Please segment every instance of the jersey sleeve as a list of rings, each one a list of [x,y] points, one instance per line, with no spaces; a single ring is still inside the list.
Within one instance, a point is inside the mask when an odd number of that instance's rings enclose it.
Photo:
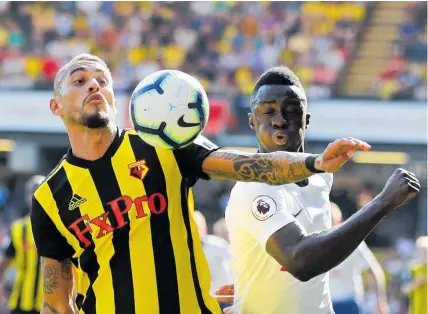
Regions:
[[[206,180],[210,180],[209,176],[202,171],[202,164],[204,160],[208,155],[214,151],[220,148],[203,136],[198,136],[198,138],[191,144],[183,148],[174,151],[174,154],[182,174],[186,179],[189,186],[193,186],[199,178]]]
[[[73,256],[74,250],[57,228],[55,224],[35,197],[33,197],[31,215],[31,223],[33,235],[38,253],[40,256],[62,261]]]
[[[251,235],[264,249],[270,236],[283,227],[293,222],[298,223],[292,212],[298,212],[298,204],[289,193],[281,188],[259,183],[238,183],[239,189],[235,187],[231,194],[227,211],[234,223],[236,227],[242,229]]]

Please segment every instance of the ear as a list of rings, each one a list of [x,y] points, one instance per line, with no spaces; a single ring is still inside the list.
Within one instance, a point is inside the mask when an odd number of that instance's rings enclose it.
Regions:
[[[310,123],[310,119],[311,115],[312,114],[308,113],[306,115],[306,129],[307,129]]]
[[[63,110],[62,106],[59,102],[57,98],[52,98],[50,101],[50,110],[52,113],[53,114],[57,116],[61,116],[63,112]]]
[[[255,130],[254,121],[254,119],[252,113],[248,113],[249,123],[250,128],[253,130]]]

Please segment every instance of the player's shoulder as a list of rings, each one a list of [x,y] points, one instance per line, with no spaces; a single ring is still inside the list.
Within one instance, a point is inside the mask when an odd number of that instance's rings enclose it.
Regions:
[[[279,192],[283,190],[282,186],[277,186],[269,185],[264,183],[252,182],[237,182],[232,189],[230,198],[238,199],[249,199],[251,200],[257,196],[266,194],[269,195],[275,195],[279,193]]]
[[[320,173],[316,175],[317,177],[321,178],[323,183],[328,190],[331,190],[333,183],[333,174],[331,173]]]
[[[33,198],[35,198],[38,200],[43,197],[42,196],[47,187],[49,187],[49,189],[54,189],[54,190],[60,187],[60,186],[65,183],[62,181],[58,181],[54,179],[55,176],[58,172],[59,171],[64,168],[64,164],[66,161],[66,155],[63,156],[63,157],[53,169],[45,178],[37,188],[33,194]],[[55,191],[51,191],[52,194]]]
[[[237,182],[231,192],[228,205],[225,214],[226,218],[234,217],[239,220],[244,216],[257,212],[258,206],[269,206],[270,209],[275,209],[288,200],[287,191],[281,186],[272,186],[264,183],[246,182]]]

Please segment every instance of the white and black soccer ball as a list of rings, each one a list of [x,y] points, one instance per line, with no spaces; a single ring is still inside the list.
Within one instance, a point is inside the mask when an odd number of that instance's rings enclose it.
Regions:
[[[190,75],[180,71],[174,70],[162,70],[151,74],[142,80],[135,89],[132,94],[130,102],[130,115],[134,128],[142,139],[150,145],[157,148],[170,149],[176,149],[184,147],[192,143],[203,131],[207,123],[209,116],[209,105],[208,98],[204,89],[198,80]]]

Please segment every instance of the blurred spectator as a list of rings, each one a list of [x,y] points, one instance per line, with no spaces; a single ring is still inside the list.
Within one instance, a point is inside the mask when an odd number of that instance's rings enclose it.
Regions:
[[[221,218],[215,222],[213,226],[213,234],[221,238],[222,238],[228,242],[229,242],[229,234],[226,223],[225,218]]]
[[[77,53],[90,52],[100,55],[109,65],[117,83],[116,88],[126,91],[131,90],[146,75],[161,68],[178,68],[195,75],[201,80],[209,93],[212,85],[215,93],[228,77],[226,97],[238,94],[249,95],[255,80],[265,69],[280,63],[285,63],[295,70],[303,72],[313,70],[313,74],[308,73],[304,80],[309,96],[318,98],[329,97],[334,84],[354,45],[357,34],[365,14],[365,2],[344,3],[256,2],[185,2],[181,3],[167,2],[75,2],[18,3],[6,2],[2,7],[4,19],[0,22],[0,46],[5,48],[0,55],[0,88],[27,88],[50,89],[56,70]],[[303,64],[299,59],[301,53],[309,56]]]
[[[427,270],[428,248],[428,236],[424,236],[418,238],[416,242],[417,254],[417,260],[411,269],[411,280],[408,284],[404,285],[402,289],[403,293],[408,294],[410,299],[410,314],[423,314],[428,313],[427,302],[427,280],[428,274]]]
[[[406,17],[399,27],[400,36],[399,40],[393,43],[391,58],[384,69],[380,72],[376,80],[375,89],[378,92],[381,99],[407,99],[426,100],[427,70],[426,72],[427,62],[427,25],[426,14],[421,14],[421,11],[426,12],[426,2],[408,2],[406,10]]]
[[[211,292],[213,293],[222,285],[232,282],[230,271],[230,262],[229,245],[227,241],[215,235],[209,235],[205,218],[201,212],[195,210],[194,216],[202,242],[204,252],[207,258],[209,264],[211,275]]]
[[[333,303],[333,307],[336,314],[352,314],[367,313],[367,308],[365,298],[365,292],[362,275],[365,271],[370,270],[375,280],[376,291],[377,299],[376,314],[390,314],[387,300],[385,276],[381,266],[364,241],[352,254],[339,265],[330,271],[330,281],[331,295]],[[332,203],[332,214],[333,226],[343,223],[341,210],[336,204]]]

